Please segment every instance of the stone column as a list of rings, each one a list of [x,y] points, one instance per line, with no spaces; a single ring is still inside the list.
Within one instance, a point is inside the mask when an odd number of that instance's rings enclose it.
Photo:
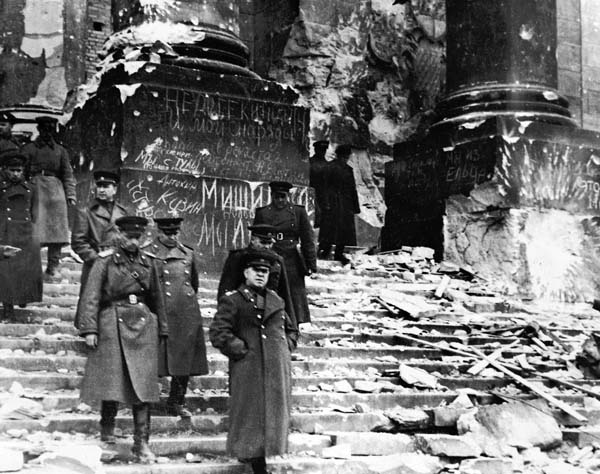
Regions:
[[[248,233],[246,227],[253,217],[254,208],[269,203],[268,181],[285,180],[297,185],[291,198],[298,204],[309,205],[308,180],[308,144],[309,110],[295,105],[298,95],[287,87],[262,79],[247,68],[248,50],[239,39],[238,7],[236,1],[207,0],[197,1],[145,0],[147,1],[116,1],[112,17],[118,31],[109,39],[97,93],[75,112],[68,126],[69,146],[78,155],[80,194],[84,201],[89,195],[90,170],[102,167],[119,169],[121,174],[120,200],[135,208],[137,213],[149,217],[179,215],[185,218],[182,233],[183,241],[199,250],[203,256],[203,272],[218,274],[228,250],[247,245]]]
[[[567,100],[557,92],[556,35],[556,0],[497,0],[447,0],[447,95],[436,107],[436,118],[424,139],[396,145],[394,159],[386,168],[386,200],[388,212],[382,237],[384,249],[389,250],[402,245],[426,245],[435,247],[437,257],[471,266],[503,290],[551,300],[573,301],[590,299],[600,289],[597,218],[600,207],[600,137],[596,133],[578,129],[570,116]]]

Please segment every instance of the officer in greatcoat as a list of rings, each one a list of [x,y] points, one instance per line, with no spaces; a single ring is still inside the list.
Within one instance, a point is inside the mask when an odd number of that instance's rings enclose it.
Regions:
[[[170,392],[166,406],[168,415],[188,418],[193,415],[185,408],[184,402],[190,376],[204,375],[208,373],[208,367],[202,318],[197,298],[198,280],[201,269],[199,258],[192,248],[185,245],[179,241],[178,236],[183,218],[155,218],[159,232],[155,239],[145,249],[155,256],[165,302],[169,329],[169,338],[160,355],[159,376],[171,376]]]
[[[270,270],[273,263],[271,254],[260,250],[254,250],[246,255],[243,273],[245,281],[237,290],[228,292],[220,298],[216,313],[210,327],[209,335],[212,345],[229,358],[229,426],[227,440],[227,450],[230,455],[251,464],[254,473],[267,474],[265,457],[283,454],[287,451],[291,403],[291,351],[296,348],[297,330],[284,309],[284,301],[273,291],[266,287]]]
[[[42,300],[43,280],[39,244],[35,233],[33,208],[35,199],[33,187],[26,181],[24,172],[26,159],[19,151],[15,150],[0,154],[0,162],[3,172],[0,182],[0,243],[22,249],[13,259],[0,262],[0,300],[3,304],[3,318],[9,320],[14,319],[14,304],[24,307],[28,303]]]
[[[22,152],[28,158],[27,175],[35,187],[37,199],[36,208],[37,228],[41,245],[48,247],[48,262],[45,274],[50,277],[54,276],[60,261],[61,247],[69,242],[69,234],[67,202],[71,205],[76,205],[76,183],[67,150],[55,141],[54,136],[57,120],[52,117],[43,116],[36,119],[39,135],[34,141],[24,146]]]
[[[118,188],[119,178],[118,174],[110,170],[98,170],[93,173],[95,185],[94,194],[95,196],[85,209],[79,209],[76,216],[71,237],[71,248],[83,261],[80,282],[80,296],[83,291],[90,271],[95,260],[104,252],[114,247],[119,236],[119,232],[115,222],[119,218],[128,214],[127,209],[115,200]],[[75,326],[78,327],[79,315],[77,310],[75,320]]]
[[[101,400],[101,440],[114,443],[115,418],[119,402],[132,406],[134,426],[134,443],[132,452],[141,463],[154,462],[154,456],[149,448],[150,416],[149,403],[159,402],[158,368],[159,346],[168,335],[167,317],[157,269],[154,258],[139,249],[139,240],[147,223],[145,218],[134,216],[124,216],[115,221],[124,237],[115,249],[97,258],[90,272],[87,283],[81,296],[79,334],[85,338],[86,345],[90,348],[81,389],[81,399],[88,404]]]
[[[313,145],[315,153],[310,159],[309,185],[315,190],[315,228],[320,227],[322,210],[329,208],[328,201],[328,176],[330,165],[326,158],[326,153],[329,146],[329,142],[325,140],[315,141]]]
[[[12,135],[12,127],[15,120],[14,116],[8,112],[0,112],[0,154],[7,151],[18,151],[20,147],[19,143]]]
[[[273,250],[283,257],[289,282],[296,320],[298,324],[311,322],[304,277],[317,272],[314,232],[306,211],[303,206],[295,205],[290,202],[290,189],[294,186],[286,182],[276,181],[270,183],[272,202],[268,205],[256,209],[253,225],[262,224],[272,225],[275,229],[275,237],[276,241],[273,246]]]
[[[224,264],[222,271],[217,294],[217,300],[227,292],[232,290],[236,290],[245,280],[243,273],[243,264],[246,254],[253,250],[264,250],[271,253],[273,260],[273,264],[270,271],[267,284],[267,288],[274,290],[285,302],[285,308],[286,312],[292,321],[296,322],[294,307],[288,278],[283,257],[272,250],[273,245],[275,241],[275,228],[267,224],[261,224],[247,227],[251,233],[250,241],[247,247],[231,250]]]
[[[326,259],[329,254],[334,243],[335,245],[334,259],[339,261],[344,265],[351,261],[343,254],[346,245],[356,246],[356,235],[354,215],[360,213],[360,208],[353,170],[347,163],[351,155],[352,150],[349,145],[339,145],[336,149],[336,159],[331,162],[330,166],[328,187],[329,193],[327,209],[322,210],[321,228],[319,234],[319,256]]]

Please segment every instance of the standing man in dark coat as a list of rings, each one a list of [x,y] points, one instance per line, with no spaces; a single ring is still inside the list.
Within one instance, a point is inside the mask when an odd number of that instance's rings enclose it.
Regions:
[[[115,200],[119,178],[118,174],[108,170],[98,170],[93,173],[95,184],[95,197],[85,209],[78,210],[71,237],[71,246],[73,250],[83,261],[81,276],[80,296],[81,296],[94,261],[107,250],[115,246],[119,233],[115,223],[117,219],[128,214],[127,209]],[[75,326],[78,327],[79,315],[79,306],[75,318]]]
[[[237,290],[228,292],[219,300],[217,311],[210,327],[209,336],[212,344],[229,358],[229,426],[227,440],[227,449],[229,454],[243,461],[250,462],[255,474],[267,474],[265,457],[282,454],[287,451],[291,403],[291,351],[296,348],[297,331],[284,310],[284,302],[274,291],[265,288],[273,261],[270,253],[257,250],[248,253],[245,257],[243,274],[246,281]]]
[[[290,204],[289,192],[293,185],[286,182],[277,181],[270,183],[272,201],[269,205],[256,209],[254,224],[268,224],[273,226],[276,232],[275,236],[276,241],[272,249],[283,257],[289,282],[296,320],[298,324],[311,322],[304,277],[317,272],[314,232],[304,206]]]
[[[310,159],[310,165],[309,184],[315,191],[315,228],[320,227],[323,210],[327,211],[329,207],[328,200],[328,173],[330,168],[330,164],[325,158],[327,150],[329,146],[329,142],[325,140],[321,140],[314,143],[315,154]]]
[[[350,145],[341,145],[336,148],[336,158],[331,164],[328,187],[330,191],[328,211],[322,213],[322,221],[319,236],[319,253],[321,258],[327,258],[331,250],[332,244],[335,244],[334,258],[344,265],[351,261],[343,255],[345,245],[356,245],[356,235],[354,215],[360,213],[360,207],[352,168],[347,164],[352,152]]]
[[[22,249],[13,259],[0,262],[0,300],[3,304],[3,318],[9,320],[14,320],[14,304],[24,307],[27,303],[42,300],[43,282],[39,244],[34,231],[34,194],[32,186],[26,181],[24,173],[26,158],[17,151],[5,151],[0,157],[4,178],[0,180],[0,242]]]
[[[41,245],[48,247],[48,262],[45,274],[50,277],[54,276],[60,261],[61,247],[69,242],[69,233],[67,204],[76,205],[76,183],[66,149],[56,142],[54,138],[57,120],[52,117],[43,116],[37,118],[39,135],[37,139],[23,147],[22,152],[28,158],[27,173],[36,190],[37,201],[36,206],[37,228]]]
[[[124,236],[116,249],[96,259],[91,270],[81,298],[79,332],[90,349],[81,388],[81,399],[88,404],[101,400],[101,440],[114,443],[115,418],[119,402],[133,406],[134,442],[132,451],[139,461],[145,463],[153,462],[155,458],[149,448],[150,416],[149,403],[159,402],[158,373],[159,345],[159,338],[164,339],[168,334],[167,317],[157,269],[154,258],[139,249],[139,239],[147,223],[145,218],[125,215],[115,222]]]
[[[243,263],[246,255],[253,250],[264,250],[272,254],[273,264],[270,271],[266,287],[276,292],[285,301],[285,311],[293,322],[296,323],[294,307],[291,292],[284,261],[282,257],[271,249],[275,241],[275,228],[267,224],[261,224],[248,227],[251,233],[249,245],[244,248],[231,250],[224,264],[219,284],[217,296],[217,300],[221,298],[226,292],[236,290],[245,280],[243,273]]]
[[[161,348],[159,367],[159,376],[171,376],[170,393],[167,402],[167,415],[189,418],[193,415],[183,406],[190,376],[204,375],[208,373],[208,367],[202,318],[197,298],[198,280],[201,267],[198,256],[191,247],[186,246],[177,239],[183,218],[154,218],[160,232],[151,244],[146,247],[156,258],[167,313],[169,332],[169,340]]]
[[[20,147],[19,143],[12,135],[12,126],[15,120],[14,116],[7,112],[0,112],[0,154],[7,151],[18,151]]]

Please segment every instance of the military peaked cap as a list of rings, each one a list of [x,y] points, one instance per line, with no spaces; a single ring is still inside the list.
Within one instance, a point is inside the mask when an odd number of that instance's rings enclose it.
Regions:
[[[117,185],[120,179],[118,174],[112,171],[108,170],[98,170],[93,173],[94,180],[97,184],[106,183],[113,184]]]
[[[267,224],[257,224],[255,225],[248,226],[248,230],[250,230],[253,236],[256,236],[262,239],[270,239],[274,242],[275,241],[274,236],[276,232],[276,228],[274,226]]]
[[[244,269],[249,267],[262,268],[266,268],[270,269],[275,260],[274,261],[273,253],[258,249],[251,249],[244,257],[243,261],[243,265]]]
[[[0,111],[0,122],[4,122],[15,123],[16,121],[15,117],[9,112],[5,111]]]
[[[7,150],[0,153],[0,166],[6,167],[13,166],[25,166],[28,158],[17,150]]]
[[[134,231],[139,232],[143,232],[148,222],[146,218],[138,216],[124,216],[117,219],[115,223],[122,231],[127,232]]]
[[[283,181],[273,181],[269,183],[269,187],[271,188],[272,192],[289,192],[289,190],[293,187],[295,187],[291,183]]]
[[[44,124],[50,124],[55,125],[58,121],[58,119],[54,117],[50,116],[37,116],[35,120],[37,124],[41,125]]]
[[[337,156],[347,156],[351,154],[352,152],[352,148],[351,146],[346,144],[342,144],[342,145],[337,146],[335,152]]]
[[[156,224],[158,228],[164,231],[175,231],[179,230],[184,219],[180,217],[171,217],[167,218],[155,218],[153,219]]]

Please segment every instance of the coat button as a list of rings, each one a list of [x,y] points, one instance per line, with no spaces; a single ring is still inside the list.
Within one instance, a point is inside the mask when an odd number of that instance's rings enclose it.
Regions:
[[[118,321],[123,322],[123,319],[121,318],[118,319],[120,320]]]
[[[260,319],[263,317],[259,314],[258,316],[257,314],[257,318]]]
[[[166,280],[165,285],[170,286],[171,283],[168,281],[167,282]]]
[[[184,273],[184,274],[189,275],[190,273],[190,271],[189,270],[185,270]]]
[[[263,339],[267,339],[267,337],[264,333],[262,336]]]
[[[166,294],[166,296],[170,297],[171,295],[171,293],[169,292],[164,293]]]
[[[186,295],[189,296],[191,296],[189,297],[193,296],[193,292],[190,292]]]
[[[169,271],[165,269],[163,273],[165,274],[169,274]]]
[[[265,326],[263,325],[261,325],[261,329],[265,329]]]
[[[144,322],[145,320],[144,316],[143,318],[142,316],[141,321]]]
[[[190,286],[190,284],[187,280],[185,283],[184,281],[184,285]]]
[[[281,337],[282,340],[285,340],[285,336],[283,334]]]
[[[12,220],[11,217],[8,217],[7,219],[8,221]]]

